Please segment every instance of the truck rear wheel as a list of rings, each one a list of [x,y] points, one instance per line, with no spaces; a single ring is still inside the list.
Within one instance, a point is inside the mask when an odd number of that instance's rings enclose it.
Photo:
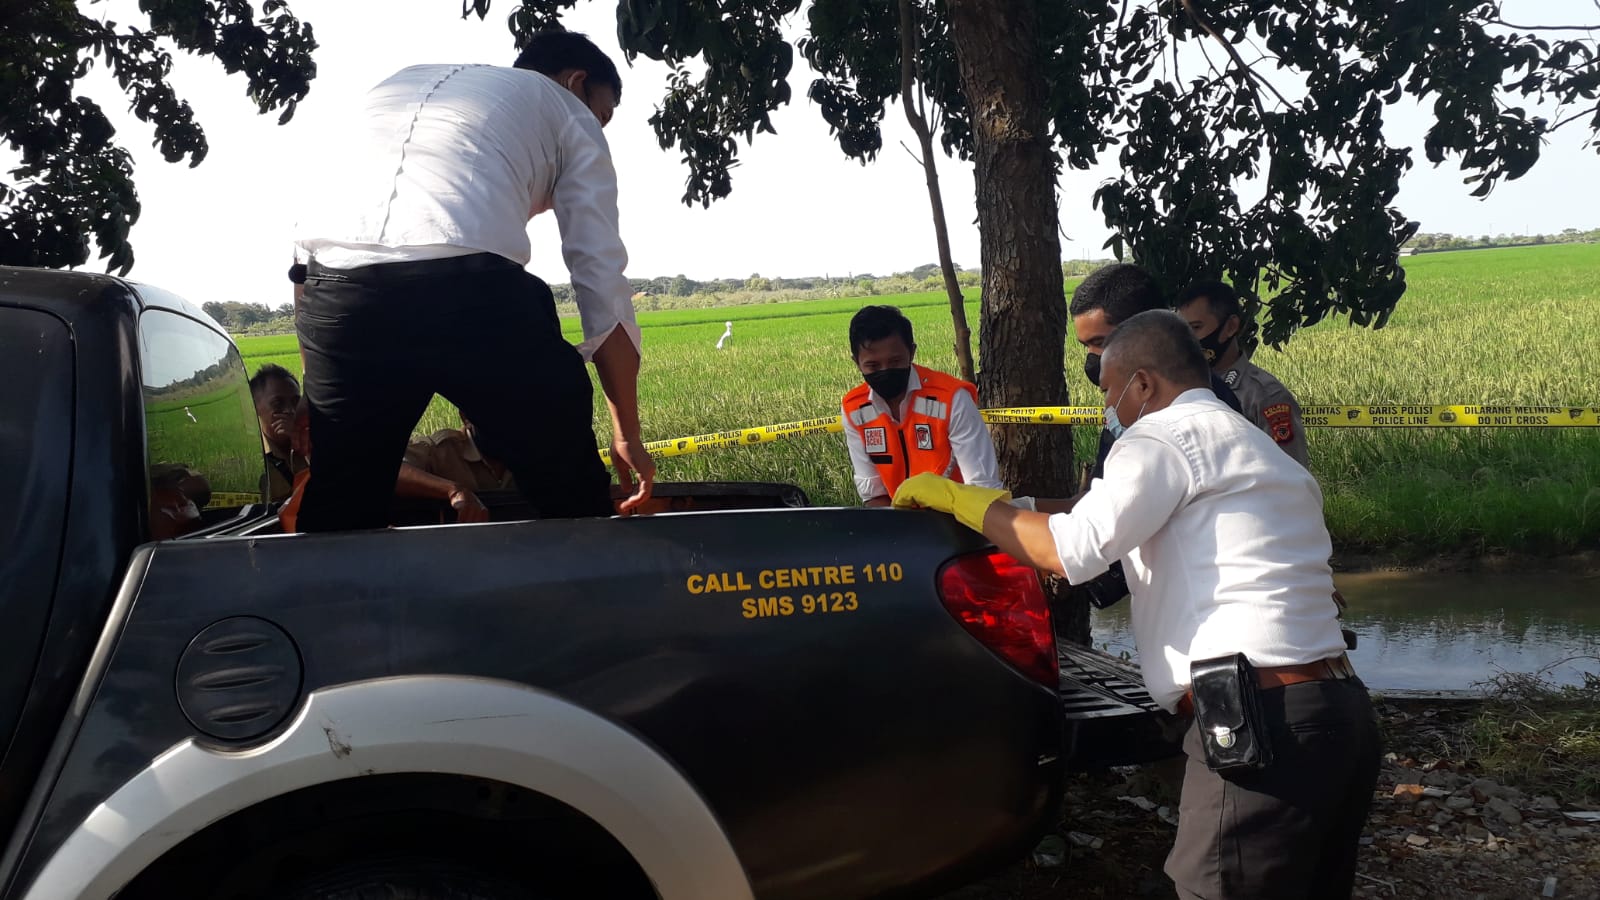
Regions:
[[[541,896],[508,881],[473,869],[449,862],[408,859],[382,859],[353,863],[312,878],[280,895],[281,900],[540,900]]]

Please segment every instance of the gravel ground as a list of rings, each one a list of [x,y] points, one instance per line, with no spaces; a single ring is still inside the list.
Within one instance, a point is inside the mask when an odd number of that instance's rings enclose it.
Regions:
[[[1449,759],[1452,727],[1473,713],[1471,705],[1400,701],[1379,704],[1389,746],[1362,846],[1356,898],[1499,900],[1503,898],[1600,898],[1600,811],[1511,781],[1471,760]],[[1171,883],[1160,871],[1175,831],[1177,801],[1171,787],[1177,767],[1169,765],[1078,775],[1069,783],[1061,824],[1026,860],[979,883],[948,895],[944,900],[1044,900],[1048,898],[1132,898],[1173,896]]]

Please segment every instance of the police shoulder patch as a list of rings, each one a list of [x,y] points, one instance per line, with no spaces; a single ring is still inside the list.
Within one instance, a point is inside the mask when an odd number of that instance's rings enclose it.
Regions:
[[[1277,403],[1263,409],[1263,415],[1266,421],[1268,434],[1278,443],[1283,444],[1292,441],[1295,435],[1291,405],[1284,403]]]

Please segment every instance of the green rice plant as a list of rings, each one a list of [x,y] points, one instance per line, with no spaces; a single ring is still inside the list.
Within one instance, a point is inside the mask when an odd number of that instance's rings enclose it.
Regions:
[[[205,475],[213,492],[252,493],[259,491],[263,467],[259,446],[251,437],[258,432],[257,418],[243,386],[228,385],[222,388],[203,392],[182,389],[166,392],[146,404],[147,441],[152,465],[177,464],[188,466]],[[249,452],[241,456],[241,448]]]
[[[1302,329],[1282,352],[1262,348],[1254,358],[1296,392],[1303,404],[1467,404],[1600,406],[1600,354],[1592,348],[1600,329],[1600,245],[1571,244],[1420,255],[1407,260],[1408,291],[1388,326],[1373,332],[1334,318]],[[1452,550],[1566,552],[1600,541],[1600,429],[1318,429],[1308,435],[1312,467],[1323,487],[1329,527],[1340,547],[1418,554]],[[849,317],[864,304],[889,303],[902,307],[916,328],[919,364],[953,371],[953,333],[943,293],[928,293],[642,313],[645,355],[640,381],[643,433],[652,440],[838,414],[841,396],[859,380],[846,345]],[[819,504],[856,503],[842,436],[828,435],[659,460],[662,479],[783,481],[799,485]],[[240,346],[251,369],[269,361],[300,371],[292,336],[241,338]],[[1082,351],[1069,336],[1065,367],[1073,403],[1099,407],[1104,399],[1081,375]],[[417,427],[424,433],[458,424],[454,409],[437,397]],[[1080,459],[1094,453],[1095,430],[1078,428],[1073,440]],[[610,429],[596,389],[597,446]],[[732,342],[721,351],[714,348],[727,320],[734,322]],[[568,318],[562,328],[570,341],[581,337],[578,321]],[[978,321],[976,297],[968,297],[968,321]]]

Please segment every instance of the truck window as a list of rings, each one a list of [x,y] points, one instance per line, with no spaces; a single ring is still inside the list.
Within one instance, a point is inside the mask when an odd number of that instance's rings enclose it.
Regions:
[[[156,539],[177,537],[228,517],[244,505],[261,502],[265,468],[261,440],[244,364],[232,341],[198,321],[166,310],[148,309],[140,317],[139,340],[149,462],[151,536]]]

